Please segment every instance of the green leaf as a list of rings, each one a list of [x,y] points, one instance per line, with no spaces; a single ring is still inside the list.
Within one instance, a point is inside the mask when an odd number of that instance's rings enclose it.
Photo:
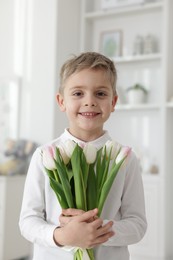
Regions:
[[[56,161],[60,164],[63,162],[60,152],[58,147],[57,146],[55,150],[56,154]]]
[[[111,158],[111,156],[112,148],[110,151],[108,156],[107,157],[106,149],[104,149],[104,151],[102,163],[103,164],[102,167],[104,170],[103,170],[101,182],[98,188],[98,199],[100,198],[103,186],[107,179],[108,175]]]
[[[97,195],[96,178],[94,168],[94,164],[91,164],[89,168],[88,181],[86,194],[87,200],[87,210],[90,210],[96,208],[97,204]]]
[[[60,184],[54,180],[54,179],[50,177],[49,179],[50,181],[50,185],[51,187],[54,191],[60,204],[62,208],[68,208],[68,204],[63,190],[61,184]]]
[[[67,178],[68,177],[67,172],[66,168],[67,170],[65,163],[64,165],[64,161],[62,159],[58,148],[56,146],[57,160],[54,159],[54,161],[57,168],[57,165],[60,165],[64,172],[64,174]]]
[[[95,260],[94,253],[93,249],[86,249],[88,254],[90,258],[90,260]]]
[[[122,160],[117,164],[115,164],[110,173],[102,188],[98,204],[98,211],[99,211],[98,215],[100,216],[106,199],[111,188],[116,176],[117,176],[117,174],[122,164],[125,159],[125,158]]]
[[[104,171],[104,162],[101,160],[103,159],[102,156],[102,152],[103,148],[102,148],[97,152],[96,167],[96,176],[97,190],[98,190],[101,184]]]
[[[73,177],[73,173],[72,168],[71,161],[69,161],[65,168],[69,182],[70,182]]]
[[[81,158],[81,168],[83,176],[84,186],[86,191],[87,185],[88,175],[89,169],[89,165],[86,161],[86,158],[84,154],[83,153],[82,151]]]
[[[44,168],[46,172],[49,177],[55,179],[55,177],[53,171],[46,168]]]
[[[75,195],[75,190],[74,179],[73,177],[70,181],[70,183],[72,195],[74,199],[74,208],[76,208],[76,204]]]
[[[104,170],[102,176],[101,182],[99,188],[99,195],[105,182],[107,178],[109,167],[109,163],[111,162],[107,159],[103,168]]]
[[[73,152],[71,159],[72,168],[74,176],[75,195],[76,202],[76,206],[78,209],[82,209],[86,211],[87,207],[86,202],[86,193],[83,176],[81,169],[80,161],[81,155],[81,149],[77,144]]]
[[[66,171],[56,160],[55,162],[57,169],[58,174],[61,182],[64,193],[69,207],[72,208],[74,208],[74,203],[70,185]]]

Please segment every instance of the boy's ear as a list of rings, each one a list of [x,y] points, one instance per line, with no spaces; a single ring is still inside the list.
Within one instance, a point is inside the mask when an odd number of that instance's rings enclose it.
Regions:
[[[118,99],[118,96],[116,94],[113,98],[112,103],[112,113],[114,110],[116,109],[114,109]]]
[[[58,104],[61,111],[64,112],[66,109],[64,100],[63,96],[59,93],[56,95],[56,99]]]

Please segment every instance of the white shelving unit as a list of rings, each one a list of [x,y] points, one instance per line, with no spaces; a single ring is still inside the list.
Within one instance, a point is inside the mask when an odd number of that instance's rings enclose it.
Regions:
[[[30,243],[23,238],[20,233],[18,222],[19,222],[19,218],[21,206],[23,191],[24,184],[26,175],[20,175],[18,176],[0,176],[0,260],[20,259],[26,257],[30,255],[31,248]]]
[[[143,172],[142,174],[144,184],[146,204],[146,210],[148,222],[148,229],[146,234],[142,241],[137,244],[130,247],[131,255],[131,260],[169,260],[173,259],[173,248],[171,244],[173,240],[173,226],[171,218],[173,211],[173,207],[170,199],[172,195],[171,184],[173,180],[173,162],[172,158],[173,150],[173,103],[171,102],[173,95],[173,75],[172,71],[173,63],[173,0],[168,0],[152,1],[148,3],[102,10],[101,0],[82,0],[81,19],[81,51],[100,51],[100,37],[103,31],[121,30],[123,36],[122,43],[122,55],[119,57],[111,57],[115,63],[118,74],[117,88],[120,101],[106,126],[112,137],[124,144],[132,146],[135,150],[141,159]],[[154,53],[146,54],[134,55],[134,40],[137,35],[145,36],[149,34],[154,36],[157,40],[157,49]],[[126,90],[129,86],[140,83],[146,87],[148,91],[147,103],[142,104],[132,105],[128,104],[126,96]]]

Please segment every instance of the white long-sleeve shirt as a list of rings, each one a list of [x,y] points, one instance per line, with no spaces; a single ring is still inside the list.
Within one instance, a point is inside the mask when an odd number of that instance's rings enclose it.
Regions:
[[[95,248],[95,260],[103,260],[107,259],[112,260],[116,259],[121,260],[128,260],[129,258],[128,245],[136,243],[141,240],[145,233],[147,225],[146,222],[144,198],[143,186],[140,171],[139,161],[138,160],[132,151],[125,166],[121,168],[112,186],[104,206],[101,216],[102,219],[107,220],[112,220],[114,224],[112,228],[115,234],[115,235],[102,245]],[[33,260],[55,260],[59,259],[68,260],[73,260],[73,252],[65,250],[63,247],[58,247],[55,243],[53,237],[53,233],[56,227],[59,226],[59,217],[61,213],[61,208],[56,197],[56,196],[50,186],[49,179],[42,164],[41,151],[44,146],[40,146],[34,153],[30,164],[26,179],[19,224],[22,235],[28,240],[34,243],[34,251]],[[57,145],[69,139],[82,143],[80,142],[82,141],[74,137],[67,130],[58,138],[45,145]],[[99,149],[105,144],[107,140],[112,140],[106,131],[103,136],[91,142]]]

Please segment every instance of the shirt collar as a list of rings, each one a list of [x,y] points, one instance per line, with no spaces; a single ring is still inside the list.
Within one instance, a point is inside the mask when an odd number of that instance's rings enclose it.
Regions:
[[[89,142],[95,146],[95,147],[99,149],[109,140],[111,140],[111,138],[106,130],[105,132],[104,130],[104,134],[98,138],[92,141]],[[63,134],[61,135],[62,141],[65,141],[69,139],[75,141],[77,143],[85,145],[87,143],[75,137],[71,134],[70,133],[67,128],[66,128]]]

